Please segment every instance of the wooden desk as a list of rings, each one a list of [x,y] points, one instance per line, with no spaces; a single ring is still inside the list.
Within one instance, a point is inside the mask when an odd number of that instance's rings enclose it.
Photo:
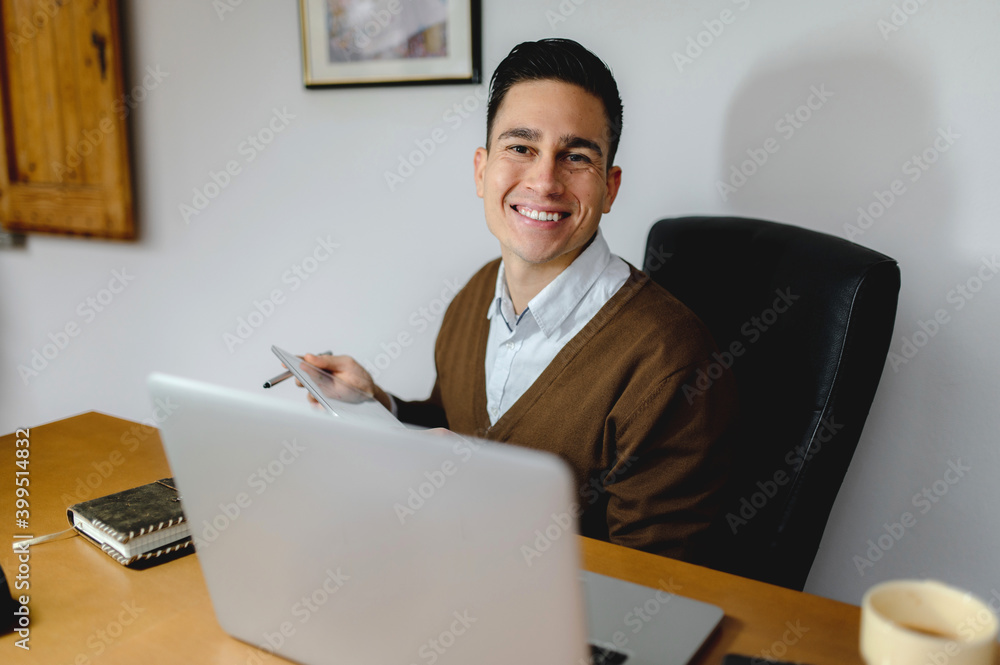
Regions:
[[[77,536],[34,546],[30,552],[29,592],[30,598],[30,653],[16,647],[17,634],[0,637],[0,661],[61,665],[97,663],[287,663],[227,636],[217,624],[195,554],[142,572],[126,569]],[[672,581],[680,594],[719,605],[727,616],[694,662],[715,665],[729,652],[801,661],[812,665],[862,663],[857,651],[859,614],[857,607],[588,539],[581,539],[586,569],[653,587]],[[89,413],[30,429],[30,533],[36,536],[67,529],[65,508],[71,503],[115,492],[171,475],[156,430],[98,413]],[[0,492],[0,563],[11,579],[17,575],[18,557],[10,548],[14,533],[26,533],[16,527],[14,513],[15,439],[13,434],[0,438]]]

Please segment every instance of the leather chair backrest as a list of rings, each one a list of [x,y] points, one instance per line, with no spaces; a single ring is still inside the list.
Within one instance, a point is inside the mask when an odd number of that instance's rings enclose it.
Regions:
[[[713,534],[712,567],[796,589],[802,589],[817,551],[829,514],[858,442],[884,366],[894,324],[900,278],[897,262],[884,255],[835,236],[774,222],[730,217],[690,217],[659,220],[649,232],[643,270],[693,310],[707,324],[719,348],[718,364],[731,366],[739,391],[740,415],[734,435],[735,461],[726,506]]]

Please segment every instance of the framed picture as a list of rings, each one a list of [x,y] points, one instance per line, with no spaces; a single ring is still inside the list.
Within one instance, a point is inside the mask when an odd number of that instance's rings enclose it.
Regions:
[[[477,83],[481,82],[480,23],[480,0],[300,0],[304,79],[306,87],[390,85],[448,83]]]

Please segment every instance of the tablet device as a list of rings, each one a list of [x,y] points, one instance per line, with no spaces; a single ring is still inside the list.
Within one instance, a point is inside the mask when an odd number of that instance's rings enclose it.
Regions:
[[[315,366],[298,357],[276,346],[272,346],[271,350],[310,393],[331,415],[353,421],[392,426],[398,428],[403,428],[402,424],[379,402],[373,396],[363,392],[345,382],[326,370]]]

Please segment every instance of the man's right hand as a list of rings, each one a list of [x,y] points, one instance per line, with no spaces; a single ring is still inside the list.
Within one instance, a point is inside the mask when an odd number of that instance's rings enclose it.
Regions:
[[[387,409],[391,409],[391,401],[387,393],[376,384],[367,370],[351,357],[346,355],[321,355],[307,354],[302,358],[310,364],[329,371],[344,382],[361,391],[371,395]],[[307,394],[309,400],[314,403],[318,403],[311,394]],[[297,385],[302,386],[300,382],[296,381]]]

